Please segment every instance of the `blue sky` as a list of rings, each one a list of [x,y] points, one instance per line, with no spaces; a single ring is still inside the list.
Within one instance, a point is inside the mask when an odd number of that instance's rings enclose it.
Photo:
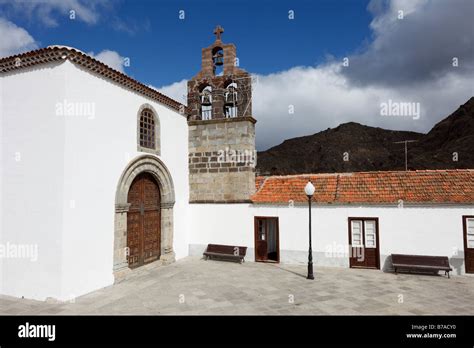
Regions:
[[[287,69],[299,65],[313,65],[323,62],[327,55],[342,56],[354,51],[370,37],[369,25],[371,17],[367,9],[367,1],[358,0],[324,1],[251,1],[247,0],[213,1],[164,1],[136,0],[132,1],[113,1],[110,6],[99,7],[101,14],[97,23],[87,23],[76,16],[76,20],[70,20],[68,13],[56,12],[57,27],[46,26],[38,17],[6,10],[11,21],[27,30],[41,48],[55,43],[75,47],[85,52],[99,52],[105,49],[116,51],[122,56],[130,58],[131,65],[125,69],[128,74],[143,82],[158,86],[166,85],[182,79],[192,77],[200,68],[200,49],[211,44],[214,38],[213,29],[219,23],[226,29],[222,39],[236,44],[241,66],[254,73],[266,74]],[[289,20],[289,10],[294,10],[295,20]],[[185,20],[179,18],[179,10],[184,10]]]
[[[474,95],[474,0],[296,0],[292,1],[208,0],[158,0],[0,0],[0,56],[6,56],[54,44],[73,46],[178,100],[185,103],[186,81],[200,71],[201,49],[214,41],[213,29],[218,23],[224,27],[223,42],[236,44],[240,67],[259,77],[254,86],[252,103],[254,116],[257,120],[257,149],[262,150],[278,144],[289,138],[311,134],[347,122],[353,122],[390,129],[426,132]],[[380,110],[389,103],[415,103],[421,112],[418,116],[384,115]],[[125,58],[130,59],[130,66],[124,66]],[[289,18],[289,10],[294,11],[294,19]],[[75,11],[75,19],[70,19],[71,10]],[[180,10],[184,11],[184,19],[179,18]],[[350,63],[343,67],[344,58]]]

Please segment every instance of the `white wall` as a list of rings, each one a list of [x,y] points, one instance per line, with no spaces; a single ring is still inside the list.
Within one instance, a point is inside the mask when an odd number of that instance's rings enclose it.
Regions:
[[[463,256],[463,242],[462,215],[472,215],[474,210],[473,206],[457,207],[440,206],[422,207],[407,207],[403,208],[391,207],[323,206],[317,206],[312,209],[313,229],[313,248],[317,264],[348,267],[348,256],[336,253],[340,250],[347,250],[348,241],[348,217],[379,217],[379,235],[381,262],[383,268],[386,256],[395,253],[449,256],[457,272],[464,273]],[[223,205],[201,204],[192,204],[190,207],[193,224],[190,239],[190,254],[199,254],[208,243],[239,245],[250,247],[248,260],[254,260],[254,227],[253,222],[255,216],[268,216],[279,217],[281,262],[306,262],[308,246],[308,208],[304,206],[296,206],[292,208],[285,206],[268,206],[241,204]],[[327,254],[332,250],[334,254]]]
[[[57,99],[63,97],[65,93],[64,69],[48,64],[35,69],[27,69],[2,75],[1,107],[2,129],[1,139],[2,143],[2,190],[1,194],[2,206],[2,245],[14,247],[37,246],[38,261],[34,262],[29,258],[8,257],[3,259],[2,294],[29,298],[60,297],[60,292],[62,235],[63,219],[62,215],[64,160],[63,154],[65,141],[64,130],[64,120],[55,116],[55,104]]]
[[[5,294],[38,299],[52,297],[63,300],[75,297],[113,283],[114,218],[116,189],[122,172],[133,158],[145,153],[137,153],[137,113],[141,105],[148,103],[157,111],[161,129],[161,159],[170,171],[174,183],[176,202],[174,212],[174,249],[178,259],[188,255],[188,228],[187,210],[189,197],[187,164],[188,158],[188,134],[186,118],[175,111],[65,61],[55,65],[54,69],[39,66],[27,74],[23,71],[12,73],[3,78],[4,143],[3,155],[6,163],[3,176],[4,224],[3,240],[40,243],[40,259],[32,266],[25,261],[6,260],[4,270]],[[92,108],[95,114],[56,115],[56,105],[65,101]],[[22,151],[22,161],[18,163],[13,160],[15,151]]]

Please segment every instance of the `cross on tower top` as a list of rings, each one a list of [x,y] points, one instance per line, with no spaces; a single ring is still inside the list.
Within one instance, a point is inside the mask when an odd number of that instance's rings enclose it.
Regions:
[[[214,33],[216,36],[216,41],[220,41],[221,40],[221,36],[224,31],[224,29],[219,25],[215,28]]]

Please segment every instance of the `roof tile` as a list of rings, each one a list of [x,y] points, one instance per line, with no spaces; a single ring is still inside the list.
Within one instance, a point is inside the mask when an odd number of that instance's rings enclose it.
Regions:
[[[252,197],[253,203],[271,203],[306,202],[307,198],[304,193],[304,188],[307,182],[311,181],[316,189],[313,202],[329,204],[395,204],[402,200],[406,203],[451,203],[474,204],[474,170],[469,169],[461,170],[433,170],[370,172],[323,174],[308,174],[284,176],[257,177],[257,191]]]
[[[125,74],[113,69],[105,64],[76,49],[65,46],[51,46],[39,49],[3,58],[0,59],[0,73],[5,73],[11,71],[25,68],[36,65],[68,59],[72,62],[107,78],[123,86],[161,103],[181,113],[186,116],[187,110],[186,106],[130,77]]]

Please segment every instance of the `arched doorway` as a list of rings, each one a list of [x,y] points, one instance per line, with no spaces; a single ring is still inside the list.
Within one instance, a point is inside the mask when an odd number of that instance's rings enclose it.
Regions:
[[[150,173],[145,172],[138,175],[133,181],[128,193],[128,202],[130,205],[127,215],[127,236],[128,258],[128,264],[131,269],[158,260],[161,254],[160,246],[161,242],[161,238],[160,203],[161,199],[158,185],[153,177]]]
[[[127,165],[120,178],[116,192],[113,270],[115,278],[120,278],[131,269],[159,259],[164,265],[175,261],[175,255],[173,249],[173,210],[175,199],[173,180],[169,171],[162,161],[155,155],[143,155],[134,159]],[[130,266],[128,255],[132,257]],[[156,229],[159,225],[159,234]]]

